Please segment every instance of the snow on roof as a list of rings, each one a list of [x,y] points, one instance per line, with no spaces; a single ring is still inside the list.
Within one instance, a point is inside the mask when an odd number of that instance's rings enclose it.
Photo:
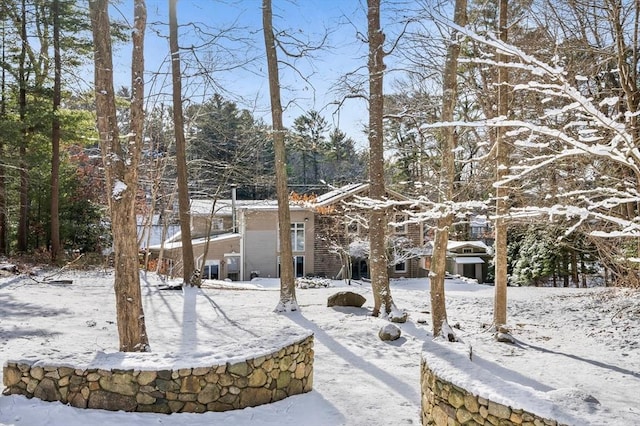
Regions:
[[[215,200],[215,207],[214,206],[214,200],[204,199],[195,199],[191,201],[191,206],[190,211],[193,216],[207,216],[211,215],[212,208],[215,208],[215,214],[217,216],[232,216],[232,201],[229,199],[223,199]],[[235,204],[237,209],[254,210],[278,210],[278,205],[277,200],[236,200]],[[290,210],[300,210],[305,208],[296,204],[290,203]]]
[[[485,263],[484,260],[479,257],[475,256],[459,256],[455,258],[455,263],[458,264],[481,264]]]
[[[241,235],[237,233],[226,233],[224,234],[213,235],[208,238],[208,242],[216,242],[228,240],[241,238]],[[165,241],[164,246],[164,250],[173,249],[177,249],[182,247],[182,242],[179,238],[174,241]],[[192,240],[192,245],[195,246],[205,244],[207,243],[207,237],[203,237]],[[154,251],[160,250],[162,244],[156,244],[148,247],[149,250]]]
[[[322,195],[318,196],[313,204],[318,207],[329,205],[339,201],[349,196],[354,195],[358,193],[368,189],[369,185],[368,183],[356,183],[352,184],[348,184],[341,187],[328,192]]]
[[[317,197],[312,207],[321,207],[333,204],[342,200],[350,196],[359,194],[366,191],[365,196],[368,196],[369,183],[355,183],[351,184],[348,184]],[[407,200],[407,197],[397,192],[390,189],[386,189],[386,193],[394,198],[402,200]]]
[[[449,240],[447,246],[447,251],[451,251],[463,247],[473,247],[481,249],[488,253],[489,253],[489,248],[484,242],[480,241],[453,241]],[[430,256],[433,250],[433,241],[427,241],[424,246],[423,255]]]
[[[232,216],[232,200],[228,199],[220,199],[216,200],[210,199],[192,199],[190,203],[190,211],[193,216],[210,216],[212,209],[215,209],[215,216]],[[270,200],[236,200],[235,204],[237,208],[248,206],[255,204],[273,202]]]
[[[480,241],[448,241],[447,249],[450,250],[454,250],[463,247],[473,247],[482,249],[486,251],[488,251],[489,248],[484,242]]]

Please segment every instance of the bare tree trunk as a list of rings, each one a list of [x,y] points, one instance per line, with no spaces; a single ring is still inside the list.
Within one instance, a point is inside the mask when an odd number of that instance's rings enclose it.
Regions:
[[[54,74],[52,131],[52,154],[51,177],[51,204],[50,208],[51,220],[50,224],[51,244],[50,254],[52,262],[57,262],[61,251],[59,219],[59,181],[60,159],[60,120],[58,116],[58,112],[61,102],[61,62],[60,39],[60,31],[59,0],[53,0],[52,5],[53,27],[54,67]]]
[[[5,177],[6,173],[4,162],[0,162],[0,255],[8,255],[8,232],[6,183]],[[4,120],[6,116],[6,70],[2,66],[1,75],[1,79],[0,120]],[[2,23],[2,63],[6,62],[5,29],[5,21],[3,18]],[[0,158],[5,158],[5,141],[3,136],[0,136]]]
[[[27,73],[26,66],[27,44],[26,13],[26,7],[25,0],[22,0],[21,21],[21,48],[19,60],[19,115],[21,126],[21,132],[19,148],[19,157],[20,165],[19,216],[17,242],[17,248],[19,252],[25,252],[28,248],[28,227],[29,205],[28,193],[29,187],[29,181],[28,166],[26,160],[28,141],[28,132],[26,120],[27,106]]]
[[[570,253],[571,275],[571,280],[577,289],[579,286],[578,261],[577,256],[576,249],[572,247],[571,249],[570,247],[571,253]]]
[[[493,320],[496,327],[506,324],[507,319],[507,226],[505,217],[508,212],[508,189],[504,187],[496,187],[496,194],[495,252],[495,284],[494,307],[494,316]],[[504,127],[496,127],[496,180],[500,180],[506,175],[509,158],[509,152],[505,137]],[[498,74],[498,115],[505,117],[508,113],[508,94],[507,90],[508,70],[504,67],[499,67]],[[499,36],[502,41],[507,41],[507,12],[508,0],[499,0]],[[507,59],[504,54],[498,53],[497,58],[498,62],[502,62]]]
[[[285,144],[284,138],[285,132],[282,116],[278,63],[273,26],[271,0],[263,0],[263,27],[267,60],[272,118],[273,136],[275,159],[276,186],[278,205],[279,243],[280,251],[280,300],[275,311],[293,311],[298,309],[295,291],[291,237],[291,230],[289,200],[287,181]]]
[[[385,54],[383,48],[385,37],[380,25],[380,0],[367,0],[368,9],[367,14],[369,50],[368,64],[369,78],[369,132],[368,136],[370,153],[369,166],[370,182],[369,197],[374,200],[381,200],[385,195],[383,147],[383,77],[385,68],[384,61]],[[372,290],[374,298],[374,306],[372,314],[377,317],[382,310],[386,313],[392,312],[393,302],[389,285],[386,248],[387,217],[384,209],[375,208],[371,210],[369,228],[370,252],[369,260]]]
[[[446,269],[446,254],[448,243],[449,230],[453,221],[453,214],[446,214],[437,220],[437,228],[435,234],[430,277],[430,291],[433,337],[439,336],[444,332],[448,333],[447,338],[451,341],[455,340],[455,336],[451,333],[449,327],[444,330],[447,319],[444,284]],[[448,49],[443,80],[443,98],[442,121],[451,123],[454,119],[454,112],[457,95],[457,67],[460,47],[457,41],[457,33],[453,31]],[[443,144],[439,188],[441,203],[449,203],[453,201],[454,195],[455,173],[454,152],[456,145],[455,127],[447,126],[443,132]],[[468,5],[466,0],[456,0],[454,14],[454,22],[460,26],[465,26],[467,22],[466,10]]]
[[[134,18],[132,72],[131,128],[133,135],[124,145],[120,142],[116,112],[109,16],[108,12],[109,0],[90,0],[89,5],[93,35],[95,59],[95,84],[97,125],[107,184],[115,254],[114,263],[115,271],[114,286],[116,298],[117,320],[121,352],[137,352],[148,351],[149,347],[142,304],[138,258],[137,233],[135,211],[135,198],[137,190],[137,168],[140,157],[142,136],[143,76],[144,65],[143,58],[143,45],[146,22],[146,9],[144,0],[134,0]]]
[[[185,285],[199,285],[199,277],[194,277],[195,262],[192,244],[190,224],[190,203],[187,177],[186,144],[184,132],[184,120],[181,94],[182,90],[181,71],[178,37],[178,29],[176,7],[177,0],[169,0],[169,17],[170,39],[173,91],[173,112],[176,148],[176,156],[178,191],[179,219],[181,231],[183,270],[183,281]]]

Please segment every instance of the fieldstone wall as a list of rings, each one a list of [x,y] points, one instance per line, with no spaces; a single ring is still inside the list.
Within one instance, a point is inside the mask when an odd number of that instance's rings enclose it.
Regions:
[[[554,420],[541,417],[533,413],[494,402],[474,394],[439,377],[431,370],[423,357],[421,364],[422,425],[451,426],[509,426],[513,425],[524,426],[558,426],[563,425]]]
[[[3,395],[17,394],[49,401],[58,401],[79,408],[94,408],[112,410],[164,413],[222,411],[251,407],[280,400],[289,396],[311,391],[313,378],[313,334],[308,335],[271,353],[241,360],[235,359],[215,365],[153,370],[132,368],[120,369],[109,369],[51,364],[44,361],[10,361],[5,363],[3,380],[5,387]],[[138,359],[145,354],[130,355]],[[126,362],[128,354],[120,354]],[[265,347],[258,345],[256,353]]]

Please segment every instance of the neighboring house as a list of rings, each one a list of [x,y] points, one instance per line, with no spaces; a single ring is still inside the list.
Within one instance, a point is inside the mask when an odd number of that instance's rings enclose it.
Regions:
[[[462,276],[475,279],[480,283],[486,282],[488,271],[488,264],[492,256],[489,252],[489,248],[483,241],[449,241],[447,247],[447,252],[446,271],[451,274]],[[431,253],[429,252],[425,259],[427,270],[430,266]],[[430,242],[426,244],[432,251],[432,243]]]
[[[492,245],[494,240],[494,231],[491,222],[486,215],[476,215],[471,217],[470,222],[469,239],[475,241],[481,241],[488,245]]]
[[[204,278],[240,280],[249,280],[254,277],[279,277],[278,209],[276,201],[236,200],[212,200],[191,200],[191,226],[194,255],[197,265],[202,265],[207,250],[204,266]],[[333,278],[345,276],[344,252],[348,252],[351,243],[366,241],[368,237],[365,223],[367,215],[345,204],[359,196],[367,196],[369,184],[352,184],[329,192],[306,202],[294,202],[290,203],[291,219],[291,229],[294,269],[295,276],[315,275]],[[177,233],[162,243],[148,247],[153,256],[165,259],[166,268],[174,275],[181,273],[181,234]],[[422,227],[418,224],[402,224],[407,218],[401,213],[390,212],[389,222],[401,224],[391,230],[391,235],[408,247],[422,247]],[[398,259],[397,263],[390,268],[390,277],[416,277],[419,273],[419,255],[409,255]],[[353,260],[353,278],[368,278],[368,265],[365,252],[355,256],[348,256],[349,261]],[[400,200],[405,199],[399,194],[388,190],[388,197]]]
[[[346,251],[351,262],[352,277],[356,279],[369,278],[368,257],[368,214],[355,206],[358,197],[367,197],[370,184],[361,183],[344,186],[317,197],[312,204],[314,211],[314,221],[316,225],[316,235],[314,243],[316,264],[315,271],[317,275],[335,278],[344,278],[345,262],[340,260],[340,251]],[[396,250],[389,250],[396,253],[394,264],[389,269],[389,276],[393,278],[404,277],[417,277],[421,275],[421,269],[419,263],[419,255],[414,253],[412,249],[422,247],[422,224],[408,223],[408,216],[400,211],[392,211],[388,213],[388,222],[399,224],[389,231],[389,238],[395,242]],[[406,197],[392,190],[387,190],[387,198],[391,200],[406,201]]]

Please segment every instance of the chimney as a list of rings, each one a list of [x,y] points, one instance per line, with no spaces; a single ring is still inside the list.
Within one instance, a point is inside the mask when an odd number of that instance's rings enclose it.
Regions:
[[[236,184],[232,184],[230,185],[231,189],[231,198],[232,220],[232,230],[233,234],[238,232],[237,227],[236,203],[237,193],[237,186]]]

